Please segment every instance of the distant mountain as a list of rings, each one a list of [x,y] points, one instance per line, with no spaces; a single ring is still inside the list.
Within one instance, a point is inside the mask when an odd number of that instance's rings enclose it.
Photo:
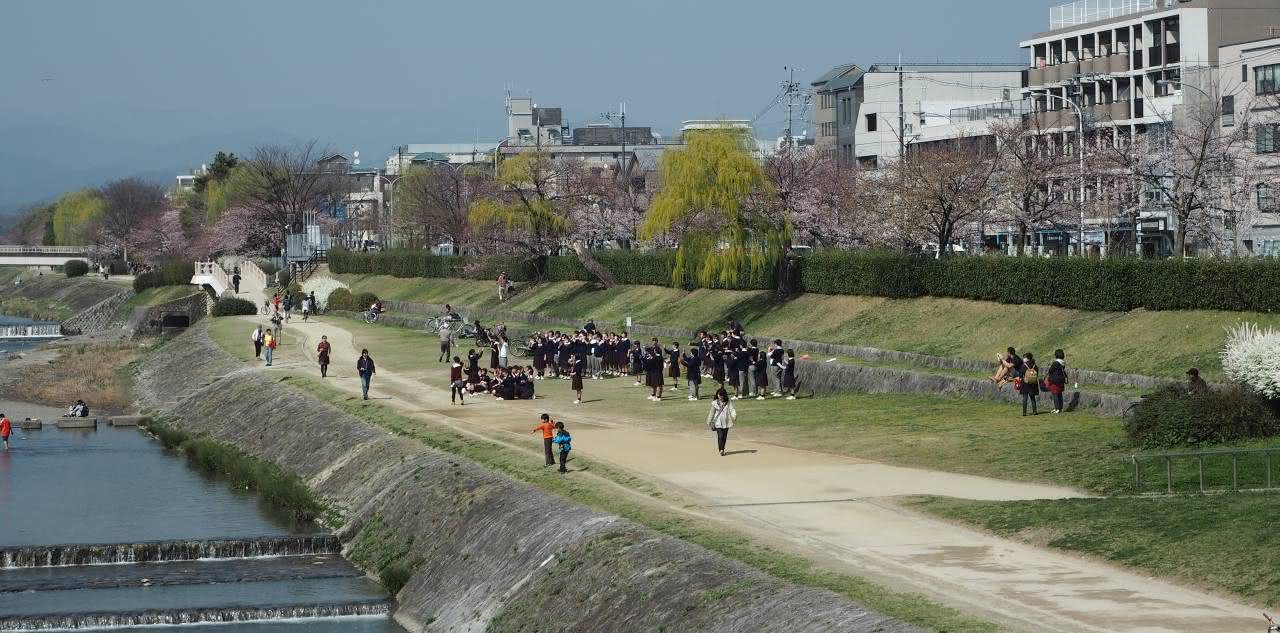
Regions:
[[[272,143],[295,143],[297,138],[274,129],[252,129],[229,131],[225,134],[201,135],[158,143],[148,143],[127,139],[116,139],[80,129],[43,123],[28,122],[0,127],[0,136],[5,142],[0,148],[0,217],[25,205],[50,200],[66,191],[99,185],[118,178],[139,177],[169,185],[175,176],[208,162],[217,150],[226,150],[245,155],[254,145]]]

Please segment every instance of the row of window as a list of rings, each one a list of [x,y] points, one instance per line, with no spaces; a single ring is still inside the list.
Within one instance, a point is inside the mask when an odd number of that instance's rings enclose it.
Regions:
[[[1280,64],[1271,64],[1273,65],[1261,66],[1254,68],[1255,93],[1258,95],[1267,95],[1280,93]]]

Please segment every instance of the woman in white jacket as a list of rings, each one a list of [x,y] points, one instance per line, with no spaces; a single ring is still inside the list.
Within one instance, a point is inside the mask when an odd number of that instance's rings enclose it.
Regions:
[[[733,426],[736,419],[736,411],[725,389],[721,388],[715,394],[707,420],[708,426],[716,433],[718,450],[721,456],[725,456],[725,449],[729,431]]]

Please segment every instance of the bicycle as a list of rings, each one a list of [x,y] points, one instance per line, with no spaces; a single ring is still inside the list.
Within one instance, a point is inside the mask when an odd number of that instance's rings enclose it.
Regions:
[[[1280,625],[1275,622],[1271,616],[1264,612],[1263,616],[1266,620],[1268,625],[1267,629],[1267,633],[1280,633]]]
[[[364,321],[368,324],[373,324],[377,322],[379,318],[379,314],[376,310],[369,309],[364,312]]]

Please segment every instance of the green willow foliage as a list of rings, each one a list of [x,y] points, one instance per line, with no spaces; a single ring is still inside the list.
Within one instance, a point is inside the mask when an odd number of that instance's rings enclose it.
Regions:
[[[772,196],[770,188],[761,168],[744,145],[741,134],[719,131],[690,133],[686,149],[665,151],[660,161],[659,170],[664,186],[654,198],[641,231],[642,239],[650,239],[678,232],[680,241],[671,275],[670,284],[682,287],[690,277],[703,287],[731,287],[738,284],[738,277],[744,270],[757,271],[772,268],[782,255],[784,246],[790,242],[790,224],[784,219],[780,226],[749,202],[753,196]]]

